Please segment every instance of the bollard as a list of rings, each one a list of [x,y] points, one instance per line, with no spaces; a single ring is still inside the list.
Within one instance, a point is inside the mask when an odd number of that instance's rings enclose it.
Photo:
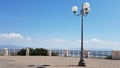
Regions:
[[[47,56],[51,56],[51,50],[48,50],[47,54],[49,55]]]
[[[4,48],[4,56],[8,56],[8,48]]]
[[[90,58],[90,51],[88,50],[84,50],[85,59],[86,58]]]
[[[28,48],[26,48],[26,56],[29,56],[30,49]]]
[[[64,57],[67,57],[68,55],[68,50],[65,49],[64,52]]]

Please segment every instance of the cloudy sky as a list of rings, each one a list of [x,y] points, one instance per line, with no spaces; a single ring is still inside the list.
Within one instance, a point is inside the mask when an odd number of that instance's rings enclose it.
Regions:
[[[77,5],[80,9],[83,2],[89,2],[91,10],[88,16],[84,17],[84,47],[87,48],[97,48],[116,49],[120,49],[120,30],[119,32],[120,26],[120,13],[119,15],[120,10],[119,6],[120,0],[114,0],[116,1],[110,0],[49,0],[51,1],[45,0],[0,0],[0,45],[13,45],[27,47],[35,47],[54,48],[65,48],[63,49],[72,48],[80,48],[80,16],[74,16],[74,15],[71,10],[72,6]]]

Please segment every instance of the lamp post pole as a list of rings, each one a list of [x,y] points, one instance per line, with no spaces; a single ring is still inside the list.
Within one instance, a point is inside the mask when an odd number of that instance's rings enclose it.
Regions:
[[[79,66],[85,66],[84,60],[83,57],[83,48],[84,50],[83,45],[83,21],[84,11],[82,7],[81,14],[81,46],[80,57]]]
[[[87,15],[88,14],[90,10],[89,5],[90,7],[89,3],[85,3],[82,5],[82,9],[81,9],[79,14],[76,14],[76,13],[78,9],[78,7],[77,6],[73,6],[72,10],[74,14],[74,15],[79,16],[81,15],[81,47],[80,56],[80,60],[78,64],[78,66],[86,66],[83,58],[83,50],[84,52],[83,45],[83,17]]]

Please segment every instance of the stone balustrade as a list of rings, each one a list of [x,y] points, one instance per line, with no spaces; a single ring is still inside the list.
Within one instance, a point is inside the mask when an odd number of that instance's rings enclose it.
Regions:
[[[113,50],[112,52],[112,56],[111,54],[113,60],[120,60],[120,50]],[[86,58],[90,58],[91,57],[90,52],[90,50],[84,50],[84,57]],[[2,52],[0,53],[4,55],[2,56],[9,56],[9,49],[8,48],[4,48],[3,50],[3,54]],[[69,50],[65,49],[62,51],[64,51],[63,54],[64,57],[68,57],[70,53],[69,54]],[[29,56],[30,50],[29,48],[26,48],[26,56]],[[49,49],[47,53],[48,56],[52,56],[52,50]]]

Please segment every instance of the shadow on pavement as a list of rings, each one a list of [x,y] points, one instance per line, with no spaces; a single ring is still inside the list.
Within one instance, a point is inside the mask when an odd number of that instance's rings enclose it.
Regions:
[[[28,67],[33,67],[40,68],[53,67],[80,67],[77,65],[28,65]]]

